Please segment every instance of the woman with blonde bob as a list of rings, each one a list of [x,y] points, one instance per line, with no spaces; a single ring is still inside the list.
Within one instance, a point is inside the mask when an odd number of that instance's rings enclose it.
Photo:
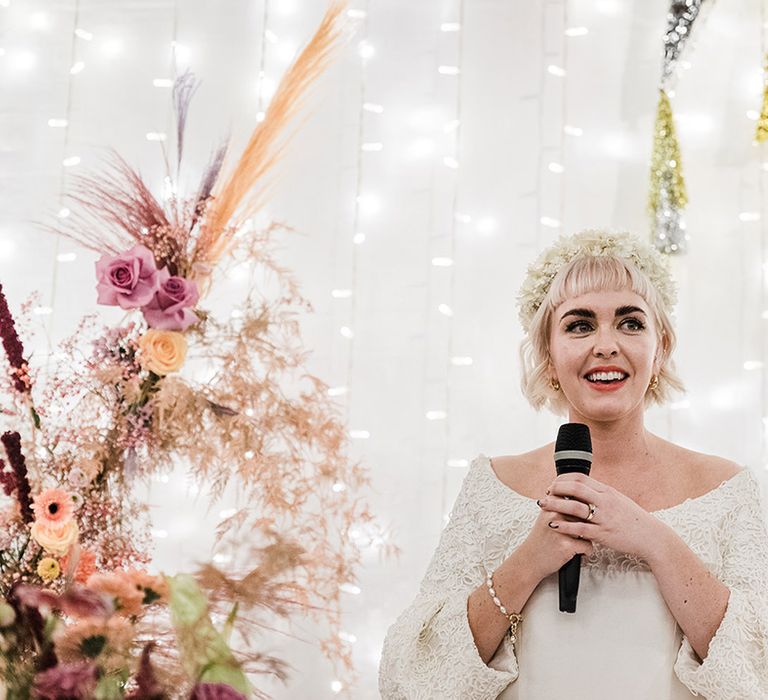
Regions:
[[[523,393],[535,409],[546,408],[590,428],[594,461],[589,476],[576,473],[554,475],[554,442],[524,454],[474,459],[415,600],[390,628],[384,644],[379,681],[383,700],[430,698],[472,700],[552,700],[675,700],[697,696],[712,700],[765,700],[768,696],[768,540],[759,484],[750,470],[725,459],[688,450],[649,432],[644,425],[645,408],[684,388],[671,361],[676,339],[670,316],[676,297],[666,260],[653,247],[628,234],[588,231],[558,240],[530,266],[519,296],[520,319],[526,334],[521,347]],[[574,615],[558,611],[558,570],[576,555],[582,555],[578,607]]]

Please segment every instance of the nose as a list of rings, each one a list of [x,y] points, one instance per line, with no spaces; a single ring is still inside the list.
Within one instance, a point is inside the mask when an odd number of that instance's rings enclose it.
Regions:
[[[595,337],[595,344],[593,350],[593,354],[598,357],[613,357],[619,354],[618,346],[614,334],[609,330],[598,331]]]

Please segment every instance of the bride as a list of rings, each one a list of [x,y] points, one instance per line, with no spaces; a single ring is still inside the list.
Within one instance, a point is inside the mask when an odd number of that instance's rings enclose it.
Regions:
[[[630,235],[588,231],[559,240],[530,266],[520,294],[520,318],[526,334],[521,349],[524,395],[536,410],[546,407],[590,428],[593,450],[591,473],[554,475],[552,442],[525,454],[488,458],[481,454],[473,462],[415,600],[392,625],[385,640],[380,669],[380,691],[384,700],[424,698],[549,700],[559,696],[580,700],[675,700],[699,695],[711,700],[768,698],[768,542],[758,482],[749,470],[727,460],[685,449],[653,434],[644,427],[645,410],[651,403],[665,403],[671,390],[683,390],[671,360],[676,338],[669,318],[676,297],[665,259],[653,248]],[[576,554],[583,555],[577,612],[569,615],[558,611],[558,570]]]

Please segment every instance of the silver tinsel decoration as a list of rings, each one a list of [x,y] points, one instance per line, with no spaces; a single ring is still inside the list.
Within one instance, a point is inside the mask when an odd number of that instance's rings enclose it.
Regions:
[[[685,224],[682,217],[683,209],[671,202],[671,182],[663,177],[659,193],[659,203],[654,216],[654,245],[662,252],[666,254],[680,254],[686,252],[688,236],[685,232]]]
[[[667,89],[673,77],[679,59],[690,36],[693,25],[700,12],[702,6],[706,0],[671,0],[667,18],[667,28],[664,40],[664,56],[661,83],[663,88]]]
[[[650,210],[652,221],[652,237],[654,245],[661,251],[668,254],[679,254],[685,252],[688,238],[683,220],[683,211],[687,201],[679,148],[675,131],[672,111],[668,92],[677,75],[677,66],[690,37],[693,26],[706,0],[671,0],[667,16],[667,27],[664,38],[664,52],[660,85],[661,93],[654,133],[654,146],[651,169]]]

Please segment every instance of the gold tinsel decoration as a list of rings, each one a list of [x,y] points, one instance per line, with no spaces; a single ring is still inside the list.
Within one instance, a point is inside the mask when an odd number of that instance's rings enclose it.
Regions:
[[[684,236],[681,221],[682,212],[688,201],[685,183],[682,171],[681,155],[673,118],[671,103],[665,89],[660,89],[655,125],[650,179],[649,212],[653,220],[655,243],[660,250],[669,253],[681,252],[684,247]]]
[[[755,140],[759,143],[763,143],[768,140],[768,80],[764,84],[764,89],[762,107],[756,128]],[[764,74],[768,75],[768,54],[766,54],[764,65]]]

